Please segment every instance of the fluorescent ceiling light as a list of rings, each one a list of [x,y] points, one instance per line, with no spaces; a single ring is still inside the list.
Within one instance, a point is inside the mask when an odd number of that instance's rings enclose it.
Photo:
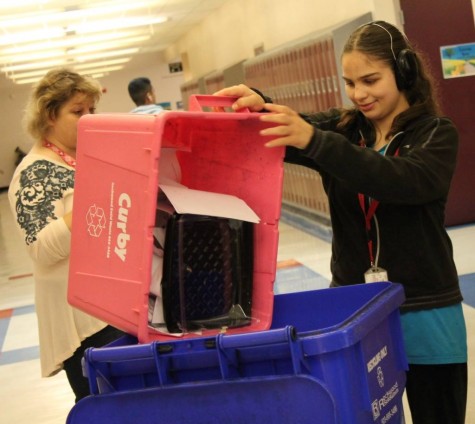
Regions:
[[[148,9],[154,5],[154,2],[125,2],[121,3],[115,2],[110,2],[105,4],[101,7],[95,6],[89,8],[80,6],[76,9],[65,10],[57,9],[44,9],[34,12],[34,14],[12,19],[4,19],[1,26],[5,29],[19,27],[36,26],[39,22],[43,25],[53,23],[61,23],[70,22],[76,20],[82,20],[86,18],[95,18],[101,16],[106,16],[144,9]]]
[[[130,48],[128,49],[117,50],[110,52],[104,52],[93,54],[81,56],[78,56],[74,59],[79,63],[103,58],[107,58],[117,56],[122,56],[131,55],[137,53],[139,50],[139,48]]]
[[[10,46],[0,50],[0,54],[4,55],[26,53],[26,52],[44,50],[47,48],[51,49],[73,47],[76,45],[84,45],[104,41],[119,40],[125,38],[148,34],[151,34],[150,30],[137,29],[137,30],[102,33],[90,35],[70,36],[64,38],[26,44]]]
[[[16,9],[20,7],[24,7],[34,5],[43,5],[50,2],[50,0],[16,0],[13,4],[11,3],[0,2],[0,9],[5,10],[12,9]]]
[[[6,34],[0,36],[0,46],[6,45],[7,46],[12,46],[10,45],[15,44],[51,39],[60,38],[65,36],[65,32],[63,28],[55,27],[57,28],[46,28],[39,30],[16,33]]]
[[[94,71],[94,68],[108,67],[116,65],[122,65],[126,63],[131,60],[131,57],[116,59],[109,60],[105,60],[97,62],[84,63],[80,64],[76,64],[67,67],[72,68],[77,71],[86,70],[90,70]],[[15,73],[9,76],[12,79],[22,79],[36,77],[40,76],[41,78],[48,71],[52,68],[44,68],[39,70],[23,72]]]
[[[11,64],[26,62],[33,62],[37,60],[49,59],[54,58],[67,56],[72,58],[77,55],[85,53],[110,50],[129,46],[146,41],[146,40],[150,39],[150,35],[141,35],[143,36],[130,37],[125,39],[112,41],[101,43],[89,43],[79,47],[75,47],[63,50],[48,50],[5,56],[0,54],[0,63]]]
[[[156,29],[155,25],[166,22],[168,18],[157,14],[163,10],[163,0],[87,0],[82,2],[75,0],[14,0],[10,2],[4,1],[0,8],[0,70],[9,78],[19,81],[42,77],[49,69],[62,66],[75,70],[97,74],[96,69],[104,66],[113,67],[121,66],[130,60],[132,55],[145,51],[156,51],[159,46],[154,42],[152,46],[150,41]]]
[[[72,24],[67,27],[67,31],[78,34],[84,34],[95,33],[120,29],[135,28],[133,27],[148,26],[163,23],[167,21],[167,17],[159,16],[157,17],[134,17],[115,19],[111,19],[103,21],[94,21],[78,24]]]
[[[72,48],[67,50],[67,55],[78,55],[84,53],[99,51],[104,50],[108,50],[123,47],[142,42],[150,39],[150,35],[145,36],[131,37],[124,40],[120,40],[97,44],[90,44],[79,47]]]
[[[64,56],[60,59],[48,61],[36,62],[5,66],[0,69],[1,72],[10,73],[32,69],[38,69],[55,67],[60,66],[74,66],[75,64],[89,61],[118,56],[125,56],[134,54],[138,52],[140,48],[133,48],[103,52],[75,57],[74,59],[69,59]]]
[[[123,68],[123,66],[111,66],[109,67],[104,67],[95,69],[88,71],[77,71],[79,74],[92,76],[90,77],[94,78],[98,78],[102,77],[106,75],[110,72],[117,71]],[[40,80],[45,75],[47,71],[42,74],[34,77],[28,78],[19,78],[15,77],[11,78],[15,83],[20,84],[29,84],[34,83]]]
[[[104,61],[88,63],[74,64],[74,68],[78,70],[82,70],[90,68],[92,68],[100,66],[109,66],[128,63],[127,62],[132,58],[128,57],[127,58],[115,59]]]
[[[40,69],[38,70],[25,72],[12,74],[5,74],[11,79],[20,78],[29,78],[33,77],[42,76],[49,70],[52,68],[46,68],[44,69]]]
[[[17,71],[33,69],[45,69],[59,66],[68,64],[66,58],[54,60],[49,61],[35,62],[26,64],[22,64],[6,66],[0,69],[1,72],[7,73],[11,73]]]
[[[156,17],[136,17],[113,19],[98,21],[86,21],[85,23],[73,24],[66,27],[46,27],[40,30],[12,33],[0,36],[0,45],[12,46],[12,44],[31,43],[43,40],[57,39],[69,36],[69,35],[101,33],[108,31],[150,26],[166,22],[168,18],[161,16]],[[2,21],[2,27],[4,26]]]
[[[24,54],[20,55],[0,56],[0,63],[9,64],[19,63],[26,62],[31,62],[39,60],[48,59],[64,56],[66,52],[63,50],[49,50],[45,51],[39,51],[32,53]]]
[[[92,75],[90,74],[101,73],[105,73],[119,70],[123,68],[123,65],[116,65],[118,66],[101,67],[94,69],[88,70],[78,71],[78,73]]]
[[[26,79],[16,80],[12,80],[17,84],[29,84],[34,83],[40,80],[41,80],[42,76],[38,76],[40,77],[34,77]]]

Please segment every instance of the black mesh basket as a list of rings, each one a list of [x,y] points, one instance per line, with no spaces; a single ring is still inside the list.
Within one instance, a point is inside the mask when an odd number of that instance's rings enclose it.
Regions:
[[[167,224],[162,285],[164,316],[168,331],[179,332],[226,327],[237,327],[250,324],[251,312],[253,266],[253,223],[233,219],[187,214],[173,214]]]

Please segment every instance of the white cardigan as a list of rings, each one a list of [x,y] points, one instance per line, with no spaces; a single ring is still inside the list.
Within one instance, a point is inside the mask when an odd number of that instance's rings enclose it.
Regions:
[[[29,153],[18,166],[11,181],[8,194],[11,207],[17,225],[25,241],[27,250],[32,260],[35,284],[35,304],[38,321],[41,367],[42,377],[50,377],[62,369],[64,360],[68,359],[80,345],[83,340],[104,328],[107,324],[82,312],[67,303],[67,294],[71,233],[61,216],[72,210],[74,186],[74,169],[62,162],[58,162],[37,153]]]

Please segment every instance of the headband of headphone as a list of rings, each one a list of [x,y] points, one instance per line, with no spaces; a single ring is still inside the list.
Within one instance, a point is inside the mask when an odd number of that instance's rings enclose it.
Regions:
[[[410,48],[402,49],[396,56],[393,46],[393,37],[391,33],[383,24],[383,22],[377,21],[366,24],[379,27],[389,35],[390,39],[390,46],[393,58],[394,58],[394,69],[397,86],[399,90],[405,90],[411,88],[416,81],[418,72],[417,61],[415,54]],[[400,34],[407,40],[404,34]]]

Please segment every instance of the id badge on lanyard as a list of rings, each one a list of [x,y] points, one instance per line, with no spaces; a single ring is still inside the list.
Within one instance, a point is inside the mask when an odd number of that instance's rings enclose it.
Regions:
[[[371,266],[365,273],[364,276],[366,283],[378,282],[382,282],[389,281],[388,274],[386,270],[378,266],[374,259],[373,250],[373,242],[370,235],[371,225],[371,221],[379,204],[379,201],[372,199],[370,199],[368,210],[366,213],[365,196],[359,192],[358,196],[361,208],[364,214],[365,218],[366,231],[367,235],[368,243],[368,247]],[[399,156],[399,147],[395,152],[394,156]],[[363,147],[365,144],[363,140],[360,143]]]
[[[379,282],[383,282],[388,281],[388,275],[386,270],[378,266],[375,262],[373,252],[373,241],[370,236],[371,225],[371,221],[379,204],[378,201],[373,199],[370,203],[367,213],[366,211],[365,198],[363,194],[358,194],[360,205],[362,209],[365,216],[365,223],[368,242],[368,248],[371,266],[364,274],[365,281],[366,283]]]
[[[388,281],[388,275],[386,270],[380,267],[374,266],[372,266],[366,271],[364,275],[366,284],[367,283],[378,282],[384,282]]]

